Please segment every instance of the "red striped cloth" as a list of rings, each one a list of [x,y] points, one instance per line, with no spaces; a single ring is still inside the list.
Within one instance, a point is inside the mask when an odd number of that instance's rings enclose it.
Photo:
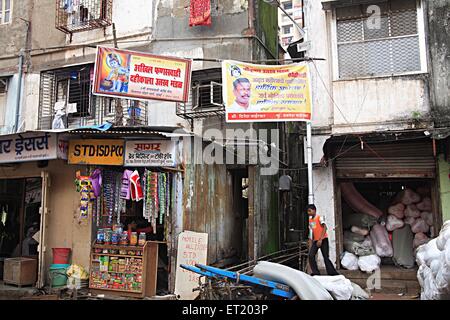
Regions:
[[[211,26],[211,4],[210,0],[190,0],[190,12],[189,25],[190,27],[195,26]]]

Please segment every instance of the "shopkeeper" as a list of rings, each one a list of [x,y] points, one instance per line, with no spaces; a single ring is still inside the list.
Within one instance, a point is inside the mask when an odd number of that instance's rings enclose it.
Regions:
[[[142,217],[134,217],[127,219],[127,220],[125,224],[127,226],[127,230],[129,239],[131,239],[131,233],[134,232],[141,233],[145,233],[146,235],[147,240],[149,240],[150,235],[153,234],[153,228],[152,228],[150,223]]]

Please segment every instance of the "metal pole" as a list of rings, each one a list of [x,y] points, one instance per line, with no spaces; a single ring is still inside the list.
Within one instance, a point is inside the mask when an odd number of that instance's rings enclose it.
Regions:
[[[16,107],[16,111],[14,128],[14,132],[18,132],[19,127],[19,123],[21,104],[22,83],[23,74],[24,56],[24,51],[22,48],[19,53],[19,58],[18,75],[17,94]]]
[[[307,121],[307,157],[308,179],[308,203],[310,204],[314,204],[314,199],[313,180],[313,176],[312,155],[312,126],[311,121]]]

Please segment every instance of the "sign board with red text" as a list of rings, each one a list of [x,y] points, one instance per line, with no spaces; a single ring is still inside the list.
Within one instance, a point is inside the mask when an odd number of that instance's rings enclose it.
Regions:
[[[125,154],[125,166],[140,167],[176,167],[176,145],[175,141],[169,140],[130,140],[126,141]]]
[[[190,88],[191,68],[191,60],[171,57],[167,57],[118,49],[102,47],[98,47],[94,75],[93,94],[103,96],[141,100],[157,100],[181,102],[187,102]]]

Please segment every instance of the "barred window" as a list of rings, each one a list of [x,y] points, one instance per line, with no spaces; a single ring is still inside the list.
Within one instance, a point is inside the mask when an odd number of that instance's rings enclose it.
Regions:
[[[416,0],[391,0],[371,6],[367,4],[336,8],[339,74],[339,78],[400,74],[410,72],[421,71],[420,46]]]

